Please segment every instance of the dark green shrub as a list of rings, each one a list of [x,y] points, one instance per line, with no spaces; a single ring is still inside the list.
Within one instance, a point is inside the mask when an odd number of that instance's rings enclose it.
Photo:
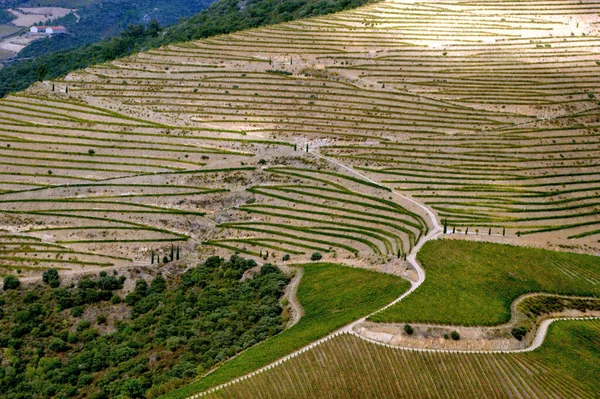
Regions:
[[[289,254],[285,254],[282,258],[283,261],[286,262],[284,261],[288,261],[290,260],[290,256]]]
[[[48,348],[50,351],[57,352],[62,352],[66,350],[68,348],[64,341],[60,339],[56,338],[55,338],[50,341]]]
[[[76,387],[83,388],[89,385],[93,381],[93,377],[89,374],[88,374],[84,373],[86,374],[81,374],[78,379],[77,385],[78,386]]]
[[[311,256],[311,260],[313,261],[317,261],[322,259],[322,255],[318,252],[314,252]]]
[[[514,327],[511,331],[512,336],[519,341],[523,341],[522,340],[527,333],[527,329],[525,327],[522,326],[518,327]]]
[[[456,331],[452,331],[450,335],[451,338],[456,341],[460,339],[460,334]]]
[[[97,330],[92,328],[89,328],[81,332],[81,338],[83,342],[89,342],[93,340],[97,337],[99,336],[99,334]]]
[[[153,293],[161,293],[165,291],[166,287],[166,282],[164,278],[160,275],[158,276],[152,280],[150,288],[149,292]]]
[[[79,323],[77,327],[77,331],[80,332],[87,329],[91,326],[91,323],[87,320],[84,319]]]
[[[67,342],[72,344],[77,343],[78,339],[78,338],[77,334],[73,332],[69,332],[67,336]]]
[[[134,293],[135,293],[141,296],[146,296],[148,289],[148,283],[143,279],[138,279],[136,282],[136,287],[135,285]]]
[[[411,335],[415,332],[414,331],[413,327],[409,324],[405,324],[404,326],[404,330],[406,334]]]
[[[42,278],[44,283],[45,283],[51,287],[54,288],[58,287],[60,285],[58,269],[50,268],[43,272]]]
[[[24,297],[24,299],[23,297],[24,303],[29,304],[36,302],[39,298],[39,296],[34,292],[27,292]]]
[[[3,283],[3,290],[6,291],[12,289],[16,289],[20,287],[20,283],[19,279],[15,276],[9,275],[4,278]]]
[[[84,312],[84,308],[81,306],[76,306],[71,309],[71,315],[74,317],[78,317],[82,316]]]

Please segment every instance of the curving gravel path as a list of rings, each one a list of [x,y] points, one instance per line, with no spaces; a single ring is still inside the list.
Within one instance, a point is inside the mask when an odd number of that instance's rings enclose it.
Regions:
[[[304,272],[304,268],[298,268],[281,265],[278,267],[285,272],[295,272],[294,276],[288,285],[285,290],[285,294],[291,308],[291,317],[286,326],[286,329],[291,327],[298,323],[304,314],[304,310],[302,306],[297,297],[298,287],[303,276]]]

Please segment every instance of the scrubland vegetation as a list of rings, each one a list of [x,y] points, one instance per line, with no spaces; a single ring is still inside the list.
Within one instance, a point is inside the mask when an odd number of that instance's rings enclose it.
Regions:
[[[160,275],[150,281],[137,279],[134,290],[125,295],[122,291],[125,276],[102,273],[97,277],[80,279],[75,286],[44,287],[13,289],[0,296],[0,345],[3,359],[0,369],[0,394],[6,398],[132,398],[155,397],[186,382],[239,352],[281,331],[283,327],[282,310],[279,302],[288,279],[278,268],[266,263],[251,278],[240,280],[245,271],[256,266],[254,261],[234,256],[227,260],[214,257],[178,276],[164,278]]]

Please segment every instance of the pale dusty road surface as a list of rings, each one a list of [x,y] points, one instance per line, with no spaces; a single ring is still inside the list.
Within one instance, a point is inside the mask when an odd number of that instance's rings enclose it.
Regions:
[[[304,268],[295,268],[287,266],[280,265],[279,268],[285,272],[288,273],[294,272],[294,276],[290,282],[287,286],[285,290],[285,297],[288,299],[291,310],[291,317],[286,326],[286,329],[296,325],[304,314],[304,310],[297,297],[298,287],[303,276],[304,272]]]

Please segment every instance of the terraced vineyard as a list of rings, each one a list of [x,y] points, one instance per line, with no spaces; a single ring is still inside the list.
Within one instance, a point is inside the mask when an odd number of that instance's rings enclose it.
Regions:
[[[598,380],[593,376],[599,372],[597,358],[598,354],[600,326],[600,321],[582,321],[578,322],[559,322],[553,327],[547,344],[538,351],[532,353],[499,355],[419,352],[403,350],[370,343],[350,335],[340,335],[278,366],[243,381],[203,396],[203,398],[345,398],[351,397],[372,398],[392,397],[397,398],[448,398],[465,397],[498,398],[597,398]]]
[[[183,130],[177,127],[137,119],[90,105],[64,95],[60,99],[21,94],[8,97],[0,101],[1,179],[2,224],[7,231],[3,245],[2,268],[6,270],[31,270],[55,266],[61,268],[100,267],[146,263],[151,260],[151,251],[166,253],[173,242],[182,242],[196,237],[211,224],[203,218],[212,204],[218,204],[229,191],[222,182],[234,182],[253,172],[255,166],[243,166],[245,160],[252,158],[256,147],[264,145],[259,141],[219,136],[211,132]],[[271,146],[280,147],[286,144],[274,142]]]
[[[415,291],[426,279],[415,257],[421,246],[443,232],[468,239],[574,251],[588,254],[579,267],[558,262],[542,272],[529,271],[528,277],[551,276],[544,288],[534,284],[492,298],[500,305],[477,320],[442,320],[445,324],[493,324],[504,317],[516,295],[543,289],[568,294],[597,295],[598,271],[592,255],[600,254],[600,63],[599,44],[600,0],[495,0],[485,1],[385,0],[349,11],[167,46],[73,72],[59,80],[42,82],[0,100],[0,274],[19,273],[34,277],[47,267],[76,271],[173,261],[173,247],[182,248],[183,265],[213,255],[240,253],[260,261],[303,263],[317,259],[387,272],[410,279]],[[371,344],[343,335],[302,353],[278,367],[213,392],[213,397],[326,397],[325,392],[340,392],[341,397],[592,397],[597,388],[552,364],[556,340],[540,353],[495,356],[408,352]],[[249,371],[236,362],[174,394],[179,399]],[[395,302],[384,321],[405,322],[404,302]],[[586,336],[597,336],[598,322],[578,324]],[[517,279],[513,264],[502,265],[502,280]],[[490,276],[488,264],[478,263],[478,277]],[[563,279],[574,285],[566,293],[556,287]],[[478,286],[462,294],[485,293],[489,287]],[[593,337],[589,353],[597,353],[598,341]],[[440,251],[436,259],[456,261]]]
[[[456,231],[477,230],[523,236],[522,240],[555,244],[567,240],[572,246],[597,246],[600,220],[598,216],[598,105],[596,81],[600,72],[597,44],[598,2],[555,1],[543,2],[413,2],[395,1],[383,2],[342,13],[166,47],[73,74],[64,79],[71,91],[116,110],[126,105],[138,118],[151,111],[161,123],[184,123],[197,128],[228,129],[263,138],[292,139],[302,148],[307,141],[312,149],[354,168],[387,185],[409,193],[430,207]]]
[[[225,229],[218,236],[233,237],[238,231],[258,234],[241,238],[226,238],[210,240],[207,244],[230,248],[256,256],[259,248],[302,256],[311,251],[319,251],[337,257],[339,252],[344,257],[357,256],[361,253],[370,253],[375,261],[389,260],[394,257],[400,258],[408,253],[428,228],[424,217],[399,205],[386,197],[389,191],[370,182],[327,171],[285,167],[265,169],[271,174],[293,180],[294,184],[253,186],[247,190],[256,196],[247,204],[240,205],[239,210],[247,213],[253,220],[223,223],[217,226]],[[364,194],[365,189],[373,191],[378,195]],[[359,191],[354,191],[351,186],[358,186]],[[253,202],[257,197],[261,199],[260,203]]]

